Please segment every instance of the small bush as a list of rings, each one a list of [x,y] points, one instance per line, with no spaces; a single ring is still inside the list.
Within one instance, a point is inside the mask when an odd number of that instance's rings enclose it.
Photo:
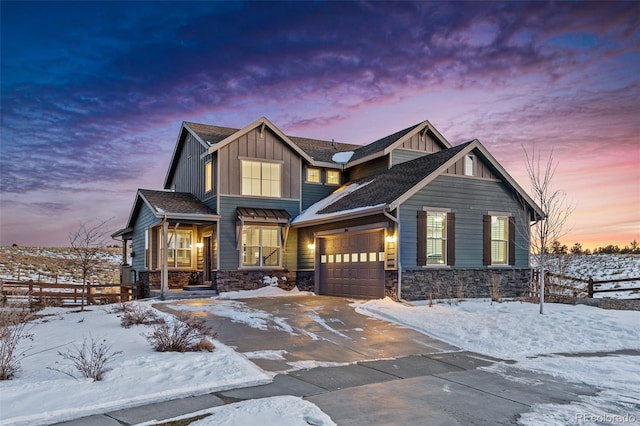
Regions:
[[[502,302],[501,291],[500,293],[500,288],[502,281],[502,277],[496,275],[492,275],[491,278],[490,288],[489,289],[492,302]]]
[[[131,304],[122,304],[123,313],[121,319],[121,325],[125,328],[129,328],[134,325],[151,325],[163,323],[164,319],[157,314],[152,308],[136,303]]]
[[[183,352],[212,351],[215,347],[208,337],[214,337],[215,333],[211,329],[207,327],[204,320],[189,315],[184,313],[179,313],[177,319],[171,323],[164,323],[155,325],[153,331],[145,336],[155,350],[161,352]]]
[[[30,339],[33,337],[28,332],[28,321],[33,318],[26,305],[7,303],[0,308],[0,380],[10,380],[20,369],[20,357],[25,352],[18,352],[18,344],[25,339]]]
[[[113,361],[116,356],[122,353],[122,351],[111,352],[111,346],[104,339],[98,343],[92,338],[89,343],[85,337],[81,349],[74,345],[74,349],[66,352],[67,353],[58,352],[64,359],[71,362],[71,364],[83,377],[98,381],[102,380],[105,373],[109,371],[108,364]],[[53,369],[63,373],[75,378],[72,372],[58,369]]]

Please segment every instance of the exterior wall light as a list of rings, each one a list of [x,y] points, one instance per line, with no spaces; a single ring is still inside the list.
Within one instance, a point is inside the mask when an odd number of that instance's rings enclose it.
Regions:
[[[389,243],[395,243],[396,241],[396,236],[394,235],[387,235],[385,238],[386,242]]]
[[[199,242],[194,245],[198,248],[203,248],[204,246],[205,245],[201,242]]]
[[[309,243],[307,246],[309,250],[313,251],[314,249],[315,251],[315,244],[313,243]]]

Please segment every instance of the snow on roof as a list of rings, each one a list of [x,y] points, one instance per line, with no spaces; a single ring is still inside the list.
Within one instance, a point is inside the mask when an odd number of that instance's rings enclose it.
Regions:
[[[373,179],[365,182],[354,183],[341,187],[328,196],[309,207],[293,220],[292,224],[318,219],[326,218],[338,215],[366,210],[374,207],[383,206],[384,203],[368,206],[363,206],[348,210],[343,210],[338,212],[319,214],[318,212],[337,201],[359,189],[360,189],[373,182]]]
[[[344,152],[339,152],[335,153],[332,157],[332,161],[340,164],[344,164],[348,163],[348,162],[354,154],[354,151],[346,151]]]

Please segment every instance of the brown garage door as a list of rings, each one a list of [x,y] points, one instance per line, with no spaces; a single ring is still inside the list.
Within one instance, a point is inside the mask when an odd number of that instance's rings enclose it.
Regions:
[[[349,296],[363,298],[384,298],[384,256],[383,231],[361,233],[350,233],[320,238],[318,242],[319,248],[319,293],[324,295],[343,296]]]

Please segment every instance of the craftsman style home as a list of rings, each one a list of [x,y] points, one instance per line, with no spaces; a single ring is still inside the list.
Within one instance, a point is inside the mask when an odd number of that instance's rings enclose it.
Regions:
[[[413,300],[464,293],[466,297],[488,296],[491,287],[499,286],[503,296],[519,296],[527,289],[530,278],[529,255],[529,230],[531,222],[545,217],[542,211],[477,139],[453,147],[427,120],[363,146],[289,136],[264,117],[240,129],[182,122],[162,191],[139,188],[126,227],[112,235],[125,243],[124,281],[136,281],[151,287],[180,288],[195,284],[211,286],[219,291],[254,289],[276,281],[285,288],[295,286],[318,294],[370,298],[392,297]],[[129,241],[131,264],[126,261]]]

